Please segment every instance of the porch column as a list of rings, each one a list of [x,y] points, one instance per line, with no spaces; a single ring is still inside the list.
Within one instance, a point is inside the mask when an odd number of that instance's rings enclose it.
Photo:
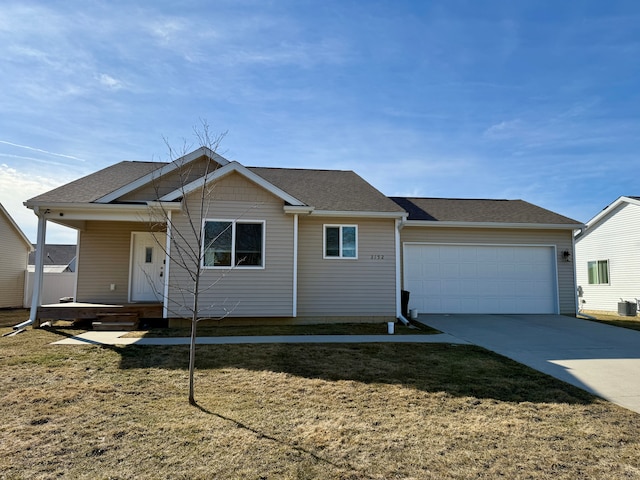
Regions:
[[[34,328],[39,328],[40,324],[39,320],[37,320],[37,312],[38,308],[41,304],[42,296],[44,257],[47,221],[43,213],[36,211],[36,215],[38,216],[38,227],[36,248],[35,263],[34,282],[30,313],[30,319]]]
[[[299,219],[299,215],[296,213],[293,220],[294,233],[293,240],[293,283],[292,296],[293,294],[292,303],[292,317],[297,318],[297,301],[298,279],[298,243],[299,227],[298,223]]]

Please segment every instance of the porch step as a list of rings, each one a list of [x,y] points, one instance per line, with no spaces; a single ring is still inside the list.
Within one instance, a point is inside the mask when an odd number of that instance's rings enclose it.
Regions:
[[[138,313],[96,313],[97,320],[92,321],[92,329],[102,331],[133,330],[137,328],[139,317]]]

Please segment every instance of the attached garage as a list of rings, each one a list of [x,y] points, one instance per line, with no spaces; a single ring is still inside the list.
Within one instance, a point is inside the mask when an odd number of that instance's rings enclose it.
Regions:
[[[409,214],[399,231],[401,259],[399,267],[402,289],[410,292],[409,309],[417,309],[420,314],[440,313],[491,314],[559,314],[575,315],[577,311],[573,237],[575,231],[583,226],[579,222],[521,200],[453,199],[440,198],[390,197]]]
[[[527,314],[558,313],[558,291],[555,246],[509,245],[471,245],[406,243],[404,247],[404,288],[410,292],[412,306],[421,312],[436,313],[462,313]]]

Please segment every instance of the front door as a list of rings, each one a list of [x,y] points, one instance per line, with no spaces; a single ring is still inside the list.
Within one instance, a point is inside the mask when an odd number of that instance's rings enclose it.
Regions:
[[[158,302],[163,300],[164,286],[165,245],[167,236],[163,233],[134,232],[132,240],[131,292],[130,297],[132,302]]]

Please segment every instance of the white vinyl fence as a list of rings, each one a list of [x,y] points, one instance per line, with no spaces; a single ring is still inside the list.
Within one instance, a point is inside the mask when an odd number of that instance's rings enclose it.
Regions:
[[[75,293],[76,272],[64,272],[60,273],[43,273],[42,305],[58,303],[62,297],[74,297]],[[25,271],[25,285],[24,308],[30,308],[32,299],[34,279],[34,272],[29,272]]]

